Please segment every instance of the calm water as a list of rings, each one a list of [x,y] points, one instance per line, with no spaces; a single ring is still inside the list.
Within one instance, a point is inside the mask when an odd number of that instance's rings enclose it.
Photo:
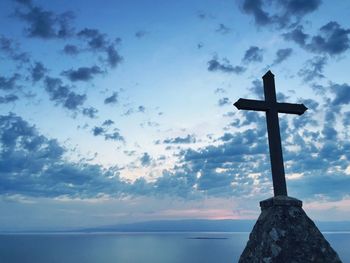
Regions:
[[[80,234],[10,235],[0,235],[0,263],[198,263],[220,263],[237,262],[240,255],[248,239],[248,233],[111,233],[109,234]],[[340,256],[344,263],[350,262],[350,233],[325,233],[327,239]]]

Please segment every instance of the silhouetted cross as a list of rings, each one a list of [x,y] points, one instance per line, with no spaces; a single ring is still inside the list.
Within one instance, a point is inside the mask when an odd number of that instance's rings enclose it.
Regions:
[[[263,77],[264,91],[265,101],[245,99],[240,98],[234,105],[240,110],[244,110],[265,111],[266,113],[267,126],[269,146],[274,193],[275,196],[282,195],[287,197],[287,190],[285,176],[281,143],[278,113],[285,113],[302,115],[307,109],[304,104],[278,103],[276,99],[274,76],[270,70]]]

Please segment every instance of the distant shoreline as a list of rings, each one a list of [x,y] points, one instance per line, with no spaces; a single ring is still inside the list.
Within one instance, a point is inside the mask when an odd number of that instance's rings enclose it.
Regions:
[[[109,233],[114,234],[118,233],[123,234],[130,233],[250,233],[255,223],[255,220],[213,220],[197,219],[193,220],[187,219],[189,220],[173,220],[151,221],[103,226],[81,228],[59,229],[47,229],[41,230],[37,229],[21,230],[12,230],[14,229],[0,231],[0,235],[13,234],[90,234]],[[328,234],[337,233],[343,233],[347,234],[350,233],[350,221],[329,222],[324,221],[315,223],[322,233]]]

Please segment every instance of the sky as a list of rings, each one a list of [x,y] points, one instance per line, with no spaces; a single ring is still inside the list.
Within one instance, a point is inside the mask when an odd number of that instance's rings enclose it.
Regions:
[[[349,76],[350,24],[350,2],[343,0],[326,1],[318,0],[210,0],[84,1],[2,0],[0,4],[0,213],[0,231],[15,230],[53,230],[167,219],[256,219],[260,214],[259,202],[273,195],[265,117],[264,113],[237,110],[232,104],[240,98],[263,99],[262,76],[270,69],[275,75],[278,102],[304,103],[309,108],[303,116],[279,114],[285,168],[289,195],[303,200],[305,210],[312,219],[327,221],[350,220],[350,80]]]

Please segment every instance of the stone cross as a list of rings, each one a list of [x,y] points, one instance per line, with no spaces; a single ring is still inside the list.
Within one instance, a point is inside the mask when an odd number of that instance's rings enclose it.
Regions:
[[[272,175],[273,182],[274,196],[287,196],[287,191],[284,168],[280,133],[278,113],[285,113],[302,115],[307,109],[304,104],[278,103],[276,97],[274,76],[270,70],[263,77],[264,91],[265,101],[246,99],[241,98],[233,104],[240,110],[247,110],[262,111],[266,112],[267,127]]]

